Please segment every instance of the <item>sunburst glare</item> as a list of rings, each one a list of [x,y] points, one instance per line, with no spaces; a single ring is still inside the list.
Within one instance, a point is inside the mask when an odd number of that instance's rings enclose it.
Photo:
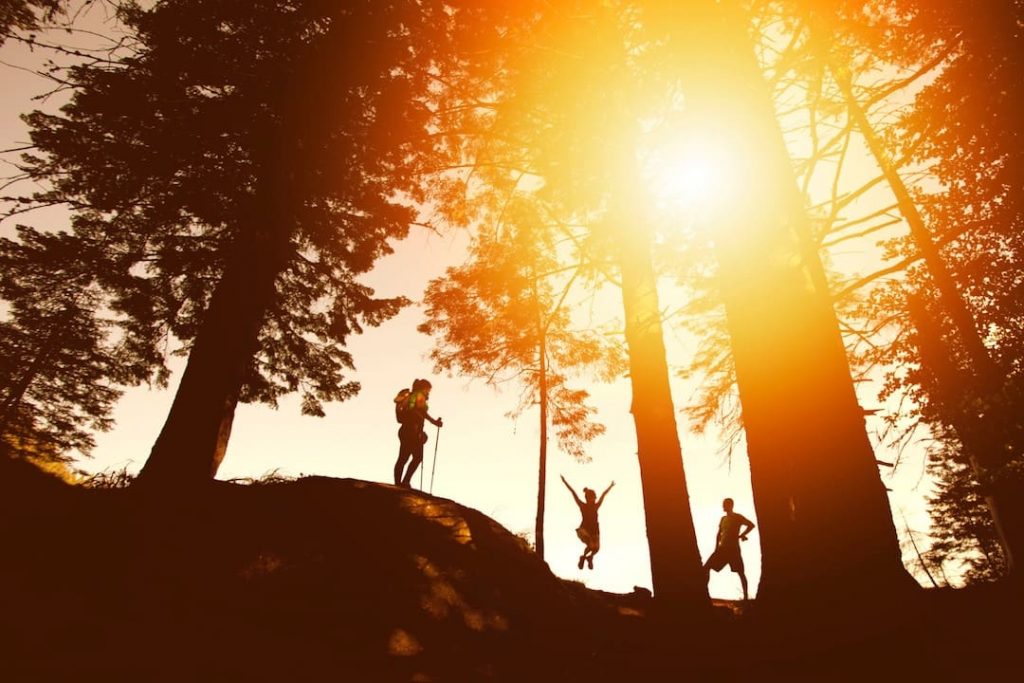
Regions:
[[[650,194],[659,210],[691,212],[703,212],[726,202],[736,188],[738,173],[736,161],[727,146],[716,140],[689,138],[675,141],[649,150],[644,159],[645,180]]]

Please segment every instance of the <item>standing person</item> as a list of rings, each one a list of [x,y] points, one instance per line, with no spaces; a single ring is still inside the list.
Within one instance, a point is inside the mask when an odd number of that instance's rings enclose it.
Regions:
[[[704,565],[705,572],[709,580],[711,570],[720,571],[727,563],[733,572],[739,574],[743,592],[743,599],[748,601],[748,583],[745,574],[745,569],[740,549],[740,541],[746,541],[749,533],[756,527],[752,522],[743,516],[733,511],[734,501],[730,498],[725,498],[722,505],[725,514],[720,521],[716,542],[716,548]],[[743,527],[747,528],[741,531]]]
[[[561,480],[570,492],[579,508],[582,516],[581,525],[577,529],[577,536],[584,544],[584,551],[578,562],[578,568],[582,570],[585,562],[589,569],[593,569],[593,558],[600,548],[600,535],[598,517],[598,511],[608,493],[616,482],[611,482],[598,499],[593,489],[583,488],[585,501],[581,500],[575,491],[562,475]]]
[[[401,391],[395,400],[396,417],[401,424],[398,433],[400,444],[399,454],[394,469],[394,484],[410,488],[413,475],[423,461],[423,449],[428,437],[424,430],[424,421],[428,421],[440,428],[443,424],[442,418],[432,418],[428,412],[428,400],[432,385],[427,379],[415,379],[411,391]],[[411,457],[411,463],[406,471],[405,467]]]

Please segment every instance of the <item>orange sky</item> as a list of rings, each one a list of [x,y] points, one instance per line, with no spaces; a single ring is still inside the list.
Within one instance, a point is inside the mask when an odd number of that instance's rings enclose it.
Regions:
[[[537,429],[535,413],[527,413],[514,423],[503,415],[517,402],[515,390],[500,394],[478,381],[432,376],[426,356],[432,341],[415,331],[423,312],[415,305],[379,328],[369,330],[350,344],[363,390],[353,401],[326,406],[326,418],[301,417],[297,400],[285,399],[277,411],[261,406],[240,406],[220,478],[256,476],[276,469],[285,474],[317,474],[389,482],[398,444],[390,398],[417,377],[430,376],[434,384],[430,412],[443,417],[434,493],[483,511],[516,533],[532,533],[536,499]],[[589,385],[608,431],[589,446],[590,464],[577,464],[551,444],[547,528],[548,561],[555,574],[603,589],[628,593],[635,585],[651,587],[628,382],[605,386]],[[699,545],[705,558],[713,547],[722,497],[734,497],[737,511],[755,520],[747,464],[741,448],[729,462],[719,454],[715,435],[694,436],[680,423],[680,433]],[[115,430],[99,436],[93,460],[80,463],[88,470],[140,468],[163,423],[183,361],[174,359],[175,376],[170,390],[131,389],[117,408]],[[405,295],[417,301],[427,281],[463,258],[468,235],[462,231],[441,237],[419,230],[365,279],[383,295]],[[592,572],[575,568],[581,547],[574,533],[580,514],[557,478],[563,473],[574,486],[602,489],[613,479],[618,483],[601,510],[602,548]],[[41,104],[28,98],[47,89],[41,79],[9,66],[0,66],[0,146],[8,148],[27,138],[17,115]],[[919,447],[905,457],[894,477],[883,471],[896,508],[905,508],[914,528],[925,530],[923,452]],[[835,254],[834,264],[846,272],[869,272],[878,261],[871,245],[856,243]],[[670,365],[681,366],[694,348],[694,340],[677,329],[668,330],[666,341]],[[711,592],[714,597],[735,598],[740,595],[739,582],[727,571],[712,578]],[[29,66],[39,58],[10,43],[0,49],[0,61]],[[751,587],[759,580],[757,531],[744,547]],[[873,168],[862,147],[851,150],[850,177],[866,177]],[[678,408],[684,407],[697,385],[673,378],[673,395]],[[53,211],[17,219],[22,222],[58,228],[64,219]],[[861,404],[877,408],[874,385],[860,384]],[[675,307],[678,294],[666,282],[660,294],[664,306]],[[436,431],[428,427],[426,468],[432,464]],[[863,208],[887,201],[883,190],[865,196]],[[0,234],[11,235],[15,220],[0,223]],[[891,461],[894,456],[880,447],[878,457]],[[902,533],[902,521],[897,509],[897,527]],[[852,216],[864,209],[850,208]]]

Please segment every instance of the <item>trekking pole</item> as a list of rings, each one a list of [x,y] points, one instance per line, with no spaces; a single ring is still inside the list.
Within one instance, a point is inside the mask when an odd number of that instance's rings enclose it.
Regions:
[[[425,467],[421,457],[419,469],[420,469],[420,477],[419,490],[422,492],[424,489],[424,473]]]
[[[432,495],[433,486],[434,480],[434,475],[436,470],[436,466],[440,431],[440,425],[437,428],[437,435],[435,439],[435,448],[432,465],[432,472],[431,476],[429,493]]]

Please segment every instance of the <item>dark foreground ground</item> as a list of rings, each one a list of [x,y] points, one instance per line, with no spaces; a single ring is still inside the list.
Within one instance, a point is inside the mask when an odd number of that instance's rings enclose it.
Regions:
[[[131,490],[91,490],[72,487],[5,460],[0,469],[0,680],[351,680],[467,681],[866,680],[879,681],[1024,680],[1024,647],[1020,597],[1008,587],[928,591],[894,600],[859,600],[838,605],[827,595],[813,605],[740,608],[723,602],[710,609],[663,615],[647,596],[603,594],[557,578],[516,537],[484,515],[444,499],[368,482],[313,477],[291,482],[248,485],[215,483],[202,491],[156,496]]]

